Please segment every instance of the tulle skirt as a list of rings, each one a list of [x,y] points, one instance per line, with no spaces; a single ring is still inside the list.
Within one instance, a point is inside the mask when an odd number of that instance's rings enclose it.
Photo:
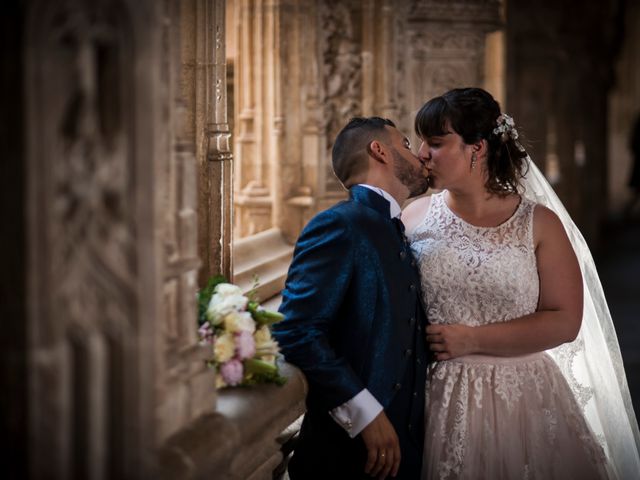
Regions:
[[[603,449],[586,423],[580,407],[555,362],[545,352],[513,358],[472,355],[430,365],[428,373],[426,413],[425,448],[422,479],[512,480],[517,479],[612,479]]]

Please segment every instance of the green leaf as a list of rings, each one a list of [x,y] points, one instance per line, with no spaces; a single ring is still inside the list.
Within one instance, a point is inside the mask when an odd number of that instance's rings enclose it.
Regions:
[[[244,360],[245,372],[252,374],[268,374],[277,373],[277,367],[274,365],[256,358],[252,358]]]
[[[206,286],[198,292],[197,296],[198,308],[198,322],[199,326],[207,322],[206,313],[209,303],[218,284],[223,283],[228,283],[225,277],[221,275],[217,275],[209,278]]]
[[[256,309],[255,312],[251,312],[254,319],[259,325],[269,325],[280,322],[284,319],[284,315],[278,312],[271,311],[263,309]]]

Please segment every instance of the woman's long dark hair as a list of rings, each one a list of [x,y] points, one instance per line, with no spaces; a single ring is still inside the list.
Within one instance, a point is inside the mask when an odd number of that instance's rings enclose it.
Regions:
[[[517,193],[521,178],[526,172],[526,152],[513,138],[494,134],[493,130],[497,127],[497,120],[501,113],[500,106],[488,92],[479,88],[459,88],[448,91],[441,96],[433,98],[423,105],[417,114],[415,121],[415,133],[422,139],[446,133],[447,121],[456,134],[460,135],[466,144],[472,144],[482,139],[486,140],[488,144],[487,163],[487,179],[484,187],[491,193],[503,196],[513,193]]]

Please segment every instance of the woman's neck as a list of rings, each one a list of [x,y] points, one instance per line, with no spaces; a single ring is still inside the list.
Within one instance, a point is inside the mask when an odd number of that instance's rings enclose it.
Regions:
[[[519,203],[519,197],[515,195],[500,196],[486,191],[483,185],[482,189],[472,189],[464,190],[458,189],[446,190],[444,199],[447,205],[453,212],[461,218],[469,223],[480,226],[493,226],[501,224],[513,214]]]

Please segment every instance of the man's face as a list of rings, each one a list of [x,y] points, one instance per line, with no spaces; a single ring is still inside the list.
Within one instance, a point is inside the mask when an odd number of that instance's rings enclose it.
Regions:
[[[393,127],[387,127],[390,133],[390,145],[394,160],[394,175],[409,191],[409,198],[417,196],[426,192],[429,186],[427,172],[426,168],[417,156],[412,153],[410,140]]]

